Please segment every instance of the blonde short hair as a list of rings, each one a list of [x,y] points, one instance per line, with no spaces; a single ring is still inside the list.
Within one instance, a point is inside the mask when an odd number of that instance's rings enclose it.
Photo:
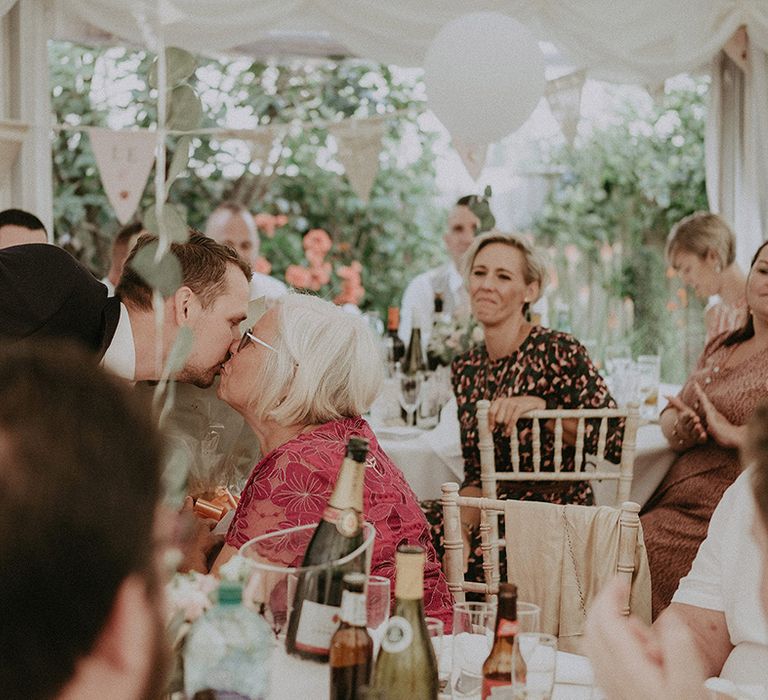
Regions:
[[[472,244],[466,252],[462,261],[462,272],[465,284],[468,287],[472,267],[477,254],[485,247],[491,244],[500,243],[516,249],[522,253],[524,260],[523,276],[526,284],[539,283],[539,293],[537,298],[531,301],[535,302],[541,297],[548,280],[548,267],[546,255],[519,235],[499,231],[494,229],[475,238]]]
[[[383,363],[378,344],[370,328],[363,318],[345,311],[330,302],[308,295],[290,293],[277,299],[274,306],[278,319],[278,336],[274,343],[277,353],[269,353],[255,384],[258,393],[254,408],[263,417],[268,417],[282,425],[301,424],[318,424],[342,418],[359,416],[367,411],[380,390],[384,375]]]
[[[665,253],[667,261],[672,264],[674,255],[679,252],[689,252],[704,258],[710,250],[714,251],[723,269],[729,266],[735,261],[735,254],[736,242],[734,233],[722,217],[710,212],[698,211],[678,221],[671,229],[667,239]]]

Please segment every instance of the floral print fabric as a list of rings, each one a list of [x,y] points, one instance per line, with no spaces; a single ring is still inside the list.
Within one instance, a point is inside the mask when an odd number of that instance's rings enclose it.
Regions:
[[[401,472],[383,451],[369,425],[360,417],[328,422],[310,432],[297,436],[266,455],[254,468],[248,480],[226,538],[228,544],[237,548],[255,536],[300,525],[318,523],[332,491],[351,436],[362,436],[370,441],[368,463],[364,483],[364,518],[376,528],[371,574],[389,577],[393,596],[395,580],[395,550],[400,543],[416,544],[425,548],[427,557],[424,584],[426,614],[438,617],[450,623],[452,612],[452,599],[430,538],[429,527],[414,494]],[[260,551],[271,559],[289,566],[300,564],[312,531],[279,539],[269,552]]]

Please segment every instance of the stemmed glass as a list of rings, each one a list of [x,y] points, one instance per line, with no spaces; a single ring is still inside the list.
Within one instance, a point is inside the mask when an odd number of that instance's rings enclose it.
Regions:
[[[416,411],[421,401],[422,377],[420,374],[410,375],[401,374],[399,378],[399,393],[398,397],[401,406],[407,415],[407,425],[413,425]]]
[[[381,576],[371,575],[367,577],[366,600],[367,627],[374,644],[374,657],[377,653],[380,643],[385,631],[390,612],[391,599],[390,594],[390,579]]]

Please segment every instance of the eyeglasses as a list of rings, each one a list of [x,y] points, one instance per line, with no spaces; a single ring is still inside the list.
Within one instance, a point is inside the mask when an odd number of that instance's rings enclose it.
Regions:
[[[246,329],[243,334],[237,348],[238,353],[246,347],[249,341],[262,346],[276,353],[279,351],[273,346],[257,337],[251,332],[251,329]]]

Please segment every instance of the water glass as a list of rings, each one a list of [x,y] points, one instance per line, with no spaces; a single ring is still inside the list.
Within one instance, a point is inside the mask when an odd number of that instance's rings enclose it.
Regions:
[[[451,685],[454,699],[470,699],[480,698],[482,687],[482,666],[490,651],[493,641],[497,607],[496,602],[462,602],[454,604],[453,625],[453,643]]]
[[[638,376],[638,393],[641,404],[640,413],[642,418],[650,420],[658,419],[659,398],[660,366],[661,359],[659,355],[640,355],[637,360],[636,369]]]
[[[552,635],[534,632],[521,632],[516,636],[513,649],[513,668],[512,673],[514,693],[516,698],[525,698],[531,700],[550,700],[554,688],[557,652],[557,639]]]
[[[427,631],[433,645],[438,665],[439,692],[443,693],[447,687],[450,677],[450,666],[451,662],[444,641],[444,622],[438,618],[430,617],[426,617],[425,620]]]
[[[374,658],[377,652],[390,615],[391,595],[390,597],[391,585],[389,578],[373,575],[367,576],[366,595],[367,628],[374,644]]]
[[[438,423],[441,405],[440,400],[440,388],[438,383],[438,379],[434,373],[426,373],[422,382],[421,397],[420,404],[416,414],[416,425],[424,430],[434,428]]]
[[[540,621],[540,616],[541,610],[539,606],[531,602],[517,601],[517,611],[518,633],[541,632]]]

